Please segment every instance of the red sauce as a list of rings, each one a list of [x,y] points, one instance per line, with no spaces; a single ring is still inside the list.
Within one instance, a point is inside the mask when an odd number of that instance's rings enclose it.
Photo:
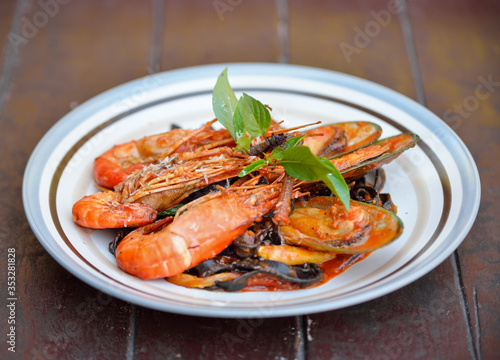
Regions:
[[[341,274],[353,265],[367,258],[372,252],[367,253],[353,254],[339,254],[333,259],[320,264],[318,264],[323,274],[323,280],[316,285],[308,287],[309,288],[319,286],[326,283],[335,277]],[[241,292],[260,291],[288,291],[301,289],[298,285],[282,281],[272,276],[261,274],[262,275],[251,280],[249,284]]]
[[[358,262],[368,257],[371,253],[370,251],[369,253],[351,254],[339,254],[333,259],[325,262],[319,265],[324,275],[324,280],[322,284],[327,282],[333,278],[341,274],[353,265]]]

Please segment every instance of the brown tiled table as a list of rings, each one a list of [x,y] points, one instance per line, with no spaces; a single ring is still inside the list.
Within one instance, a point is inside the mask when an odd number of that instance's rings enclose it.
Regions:
[[[2,297],[7,298],[7,249],[15,248],[17,258],[16,353],[8,351],[9,311],[7,299],[0,308],[2,336],[0,358],[39,359],[148,359],[152,358],[261,359],[500,359],[500,253],[499,248],[500,198],[500,20],[499,1],[445,0],[368,0],[358,1],[252,0],[182,1],[86,0],[4,0],[0,2],[0,139],[2,155],[0,165],[0,233]],[[250,322],[243,319],[198,318],[155,311],[114,299],[78,280],[51,258],[34,236],[25,217],[21,197],[22,176],[30,154],[45,132],[72,107],[114,86],[151,73],[189,66],[223,62],[278,62],[313,66],[347,73],[382,84],[422,103],[451,126],[468,146],[479,168],[482,184],[482,200],[476,223],[458,250],[432,272],[400,290],[364,304],[325,313]],[[476,93],[479,83],[488,82],[488,92]]]

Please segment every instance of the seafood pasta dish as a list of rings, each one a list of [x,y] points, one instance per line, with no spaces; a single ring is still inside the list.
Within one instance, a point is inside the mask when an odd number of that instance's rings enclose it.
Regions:
[[[79,226],[92,229],[116,229],[116,236],[109,246],[119,268],[127,273],[145,280],[163,278],[176,285],[215,291],[273,291],[302,289],[321,285],[378,249],[396,240],[403,231],[403,225],[389,194],[381,192],[386,181],[383,166],[414,146],[419,138],[417,134],[406,133],[384,138],[381,127],[374,123],[360,120],[322,125],[312,119],[298,127],[287,127],[284,120],[272,118],[270,107],[244,93],[238,99],[230,86],[226,68],[216,80],[211,101],[215,118],[194,129],[174,128],[169,131],[119,144],[110,144],[110,149],[95,159],[93,173],[97,190],[74,203],[72,211],[73,221]]]

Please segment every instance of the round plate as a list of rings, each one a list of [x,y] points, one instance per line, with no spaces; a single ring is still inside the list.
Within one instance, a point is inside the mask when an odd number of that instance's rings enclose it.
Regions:
[[[219,64],[176,70],[149,76],[124,84],[99,95],[76,108],[56,123],[37,145],[26,168],[23,184],[23,201],[28,220],[33,231],[46,250],[65,268],[83,281],[104,292],[132,303],[164,311],[193,315],[220,317],[269,317],[299,315],[336,309],[364,302],[389,293],[416,280],[437,266],[457,248],[470,229],[477,214],[480,198],[480,181],[476,166],[468,150],[456,134],[432,113],[412,100],[382,86],[352,76],[314,68],[277,64]],[[78,227],[72,221],[71,207],[78,199],[95,191],[92,169],[94,159],[113,145],[168,130],[173,123],[194,129],[214,117],[211,105],[211,93],[218,75],[228,66],[229,80],[238,97],[243,91],[273,108],[272,116],[290,126],[321,121],[325,123],[358,120],[372,121],[382,126],[384,137],[404,132],[417,133],[421,139],[416,146],[385,167],[387,180],[384,192],[390,193],[405,227],[403,234],[393,243],[379,250],[322,286],[290,292],[262,292],[228,293],[183,288],[162,280],[144,281],[120,271],[108,250],[108,245],[115,235],[114,231],[92,231]]]

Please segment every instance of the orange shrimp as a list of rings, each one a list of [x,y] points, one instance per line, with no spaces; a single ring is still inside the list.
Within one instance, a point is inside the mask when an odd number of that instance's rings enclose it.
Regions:
[[[72,207],[73,221],[79,225],[95,229],[133,227],[142,226],[150,223],[156,219],[157,211],[149,205],[132,203],[124,204],[119,201],[119,194],[113,191],[106,191],[83,197]]]
[[[182,207],[177,213],[182,213],[170,223],[171,218],[158,225],[153,224],[134,230],[121,241],[116,250],[116,260],[119,267],[126,272],[142,279],[157,279],[177,275],[207,259],[214,257],[232,243],[233,239],[242,234],[256,221],[275,207],[277,202],[281,187],[281,182],[270,185],[254,186],[245,186],[225,189],[215,193],[207,195],[185,206],[186,210],[182,212]]]
[[[118,184],[123,181],[131,174],[145,166],[151,163],[158,158],[170,155],[174,153],[203,150],[226,145],[231,145],[234,141],[227,130],[214,130],[209,127],[216,121],[214,119],[196,130],[184,129],[176,129],[159,134],[144,137],[141,139],[114,146],[103,154],[95,159],[93,172],[95,181],[100,185],[107,188],[113,188]]]
[[[138,226],[138,221],[142,226],[155,220],[157,211],[163,211],[179,203],[188,196],[200,188],[213,183],[234,177],[246,166],[256,159],[256,157],[244,155],[224,147],[198,152],[190,152],[172,155],[142,168],[115,187],[115,191],[100,192],[84,197],[73,205],[73,219],[78,225],[95,229],[116,228],[131,226]]]

